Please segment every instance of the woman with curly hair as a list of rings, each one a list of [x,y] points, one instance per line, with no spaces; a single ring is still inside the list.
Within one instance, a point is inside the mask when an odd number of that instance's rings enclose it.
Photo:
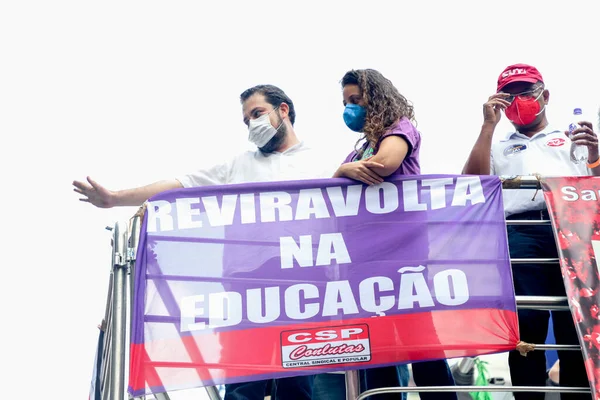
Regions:
[[[391,82],[375,69],[349,70],[341,80],[343,91],[344,121],[351,130],[363,133],[363,137],[357,142],[357,146],[364,138],[364,143],[353,151],[335,173],[334,177],[346,177],[360,181],[370,185],[382,182],[385,177],[400,175],[420,175],[419,153],[421,142],[421,137],[413,122],[415,122],[413,107]],[[375,368],[361,371],[361,390],[365,390],[393,386],[407,386],[407,365],[397,366]],[[413,378],[417,386],[454,386],[454,381],[446,360],[412,363]],[[451,392],[439,393],[423,393],[419,394],[422,400],[457,400],[457,395]],[[401,399],[399,394],[381,395],[382,399]],[[421,324],[420,329],[436,331],[432,323],[430,328]]]
[[[376,184],[382,182],[384,177],[395,175],[420,174],[419,155],[421,139],[419,133],[413,124],[414,118],[414,111],[412,106],[390,81],[377,71],[370,69],[352,70],[346,73],[342,79],[344,111],[344,121],[351,130],[364,134],[357,144],[365,138],[364,144],[349,155],[333,177],[347,177],[369,184]]]

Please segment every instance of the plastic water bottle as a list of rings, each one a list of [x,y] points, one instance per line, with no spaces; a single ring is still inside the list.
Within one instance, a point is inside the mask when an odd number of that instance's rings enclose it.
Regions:
[[[573,142],[570,149],[570,155],[571,161],[577,164],[588,161],[588,150],[587,146],[583,145],[578,145]],[[575,108],[573,111],[573,121],[569,125],[568,132],[569,130],[569,137],[572,138],[572,132],[581,126],[577,123],[583,119],[582,114],[581,108]]]

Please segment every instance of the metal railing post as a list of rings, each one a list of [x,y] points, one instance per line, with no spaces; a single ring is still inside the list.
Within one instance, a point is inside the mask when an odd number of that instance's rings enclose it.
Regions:
[[[216,386],[209,386],[205,387],[207,393],[210,400],[221,400],[221,397],[218,390]]]
[[[124,400],[125,394],[125,363],[126,341],[127,308],[126,305],[126,276],[128,264],[127,259],[127,228],[123,223],[117,222],[113,232],[114,237],[113,246],[113,291],[112,314],[113,320],[111,332],[112,340],[110,378],[110,384],[111,400]]]
[[[103,321],[103,329],[105,330],[102,354],[98,355],[102,358],[101,364],[100,377],[100,390],[103,400],[108,398],[107,395],[109,388],[110,377],[109,373],[110,369],[110,358],[111,336],[110,331],[112,324],[112,272],[109,281],[105,314]]]
[[[137,252],[139,243],[139,239],[141,228],[140,216],[137,215],[132,218],[130,225],[130,236],[128,244],[127,260],[129,264],[129,293],[130,305],[129,303],[130,316],[133,316],[133,301],[134,297],[135,265]]]
[[[360,394],[360,390],[359,371],[357,370],[349,370],[345,372],[346,400],[353,400],[357,399]]]

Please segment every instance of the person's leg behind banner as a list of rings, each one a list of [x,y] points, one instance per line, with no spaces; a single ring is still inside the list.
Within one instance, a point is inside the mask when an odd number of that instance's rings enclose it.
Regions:
[[[345,373],[323,373],[315,376],[312,396],[312,400],[346,400],[345,381]]]
[[[270,380],[258,380],[254,381],[231,384],[225,384],[225,393],[224,400],[263,400],[266,394],[267,386]],[[238,343],[238,339],[232,337],[224,334],[219,336],[219,341],[221,345],[221,361],[226,365],[233,362],[239,354]],[[229,277],[239,279],[253,279],[253,274],[246,272],[238,272],[236,273],[230,273]],[[230,282],[224,284],[224,290],[229,290],[234,291],[239,290],[239,287]]]
[[[559,378],[559,386],[584,387],[589,387],[589,381],[587,377],[583,356],[581,351],[572,351],[565,350],[557,352],[560,361]],[[552,317],[555,322],[554,331],[557,344],[574,345],[580,344],[573,320],[572,314],[568,311],[552,311]],[[561,393],[561,400],[588,400],[592,398],[589,394],[577,394]],[[562,278],[558,272],[556,273],[557,283],[557,288],[563,293],[557,292],[556,296],[565,296],[564,286],[559,288],[558,284],[563,285]]]
[[[581,351],[573,351],[566,350],[562,351],[558,351],[558,355],[560,364],[559,375],[559,386],[584,387],[589,387],[589,382],[585,368],[583,357]],[[555,323],[554,327],[557,344],[579,344],[579,340],[575,328],[571,313],[567,311],[554,311],[553,316]],[[575,394],[561,393],[561,400],[588,400],[592,398],[589,394]]]
[[[308,400],[312,399],[313,386],[315,377],[315,375],[309,375],[307,376],[302,376],[276,379],[274,382],[274,400]]]
[[[360,388],[361,392],[372,389],[395,387],[407,387],[409,382],[409,373],[407,365],[403,364],[401,365],[375,368],[360,370]],[[375,396],[377,399],[386,400],[407,400],[407,393],[390,393]]]
[[[550,226],[514,226],[508,225],[508,232],[510,258],[550,258],[557,257],[555,244],[552,231]],[[525,357],[515,350],[509,353],[509,368],[513,386],[546,386],[546,360],[544,351],[531,351]],[[515,295],[536,296],[548,296],[552,294],[547,265],[529,264],[516,264],[512,266]],[[527,310],[520,309],[518,313],[520,336],[520,340],[528,343],[537,344],[544,343],[547,336],[549,319],[549,311]],[[544,392],[530,393],[514,392],[515,400],[544,400],[545,396]],[[540,219],[540,211],[510,216],[508,219]]]
[[[413,380],[418,387],[429,386],[455,386],[455,382],[447,362],[446,360],[436,360],[434,361],[430,361],[414,363],[412,365]],[[420,392],[419,395],[421,400],[457,400],[457,394],[454,392]]]
[[[264,400],[268,380],[261,380],[259,381],[238,383],[234,384],[225,384],[225,393],[224,400]]]
[[[515,350],[510,352],[508,361],[509,365],[511,380],[513,386],[545,386],[547,377],[545,352],[536,350],[528,353],[524,356]],[[518,314],[519,320],[520,339],[525,342],[535,344],[544,343],[546,336],[549,318],[549,313],[546,311],[524,310],[519,310]],[[528,400],[530,399],[543,400],[545,396],[544,392],[532,393],[513,392],[516,400]],[[517,291],[517,295],[521,294]]]
[[[314,375],[304,376],[276,379],[274,383],[272,392],[277,394],[276,399],[283,400],[311,400],[313,387]],[[271,380],[260,380],[262,381],[247,382],[235,384],[225,384],[225,396],[224,400],[264,400],[268,384]],[[221,359],[230,362],[239,354],[239,343],[234,339],[225,339],[226,335],[222,335],[219,340],[222,346],[221,353]],[[234,277],[238,279],[246,279],[253,282],[253,287],[262,287],[257,281],[256,276],[261,276],[254,271],[248,272],[244,272],[230,273],[229,277]],[[223,286],[229,290],[240,291],[238,287],[230,283]],[[266,271],[269,260],[259,267]],[[263,272],[262,276],[267,276],[267,272]],[[247,315],[243,314],[246,320]],[[262,283],[263,286],[267,284]]]
[[[444,350],[440,350],[443,346],[438,335],[438,328],[435,323],[433,313],[424,311],[419,314],[418,336],[431,348],[426,349],[426,353],[422,354],[422,358],[435,359],[431,361],[412,362],[412,373],[414,382],[417,387],[426,386],[455,386],[455,382],[447,362],[443,357],[445,356]],[[419,392],[419,397],[424,400],[457,400],[457,394],[454,392]],[[416,243],[432,243],[430,235],[435,236],[435,230],[433,233],[425,229],[411,232],[411,239]],[[412,250],[412,258],[419,262],[425,263],[429,258],[429,247],[415,246]],[[409,329],[397,331],[401,342],[405,336],[407,342],[411,342],[409,338],[415,334]],[[426,268],[423,273],[426,280],[429,280],[429,272]],[[440,327],[440,329],[447,329],[450,327]],[[413,354],[411,359],[416,359]]]
[[[359,370],[360,392],[372,389],[378,389],[390,387],[407,387],[409,382],[409,373],[407,365],[396,365],[398,366],[382,367],[363,370]],[[340,373],[332,373],[330,374],[320,374],[315,377],[315,381],[312,400],[346,400],[345,381],[345,375]],[[407,393],[395,393],[393,394],[384,394],[375,396],[379,399],[398,400],[407,400]]]

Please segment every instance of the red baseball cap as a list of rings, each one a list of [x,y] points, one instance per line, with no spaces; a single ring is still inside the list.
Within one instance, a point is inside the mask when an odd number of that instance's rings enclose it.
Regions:
[[[505,86],[513,82],[518,82],[518,81],[531,83],[535,83],[539,81],[543,81],[542,75],[540,73],[535,67],[525,64],[516,64],[506,67],[503,71],[498,78],[497,87],[497,93]]]

